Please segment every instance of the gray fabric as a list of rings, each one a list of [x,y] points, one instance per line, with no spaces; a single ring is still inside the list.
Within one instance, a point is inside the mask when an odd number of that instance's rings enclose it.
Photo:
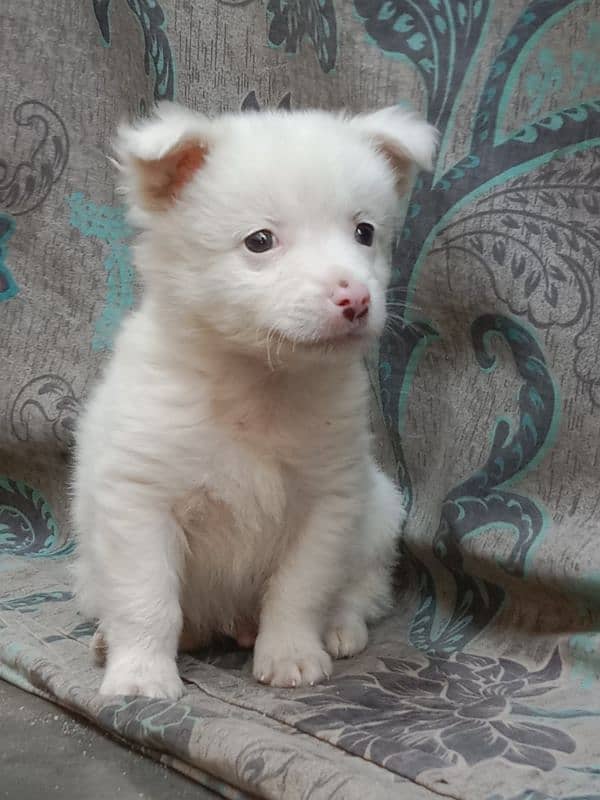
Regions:
[[[0,674],[84,714],[115,735],[151,750],[201,781],[213,774],[222,793],[235,797],[237,789],[272,798],[424,798],[437,794],[476,800],[600,799],[599,564],[600,317],[595,306],[600,273],[600,4],[595,0],[463,0],[280,0],[207,3],[170,0],[90,0],[69,4],[5,0],[2,19],[0,161]],[[72,555],[66,490],[74,421],[137,291],[127,243],[131,240],[105,153],[116,122],[169,97],[204,111],[271,106],[366,109],[402,101],[422,110],[444,133],[434,176],[421,175],[409,202],[405,227],[394,248],[392,319],[372,364],[374,424],[380,456],[405,491],[411,512],[401,543],[396,613],[375,631],[370,647],[361,657],[338,663],[330,684],[298,693],[261,688],[252,681],[246,653],[219,651],[183,657],[181,667],[189,690],[178,704],[134,699],[102,704],[96,695],[100,674],[87,655],[92,626],[77,615],[67,568]]]

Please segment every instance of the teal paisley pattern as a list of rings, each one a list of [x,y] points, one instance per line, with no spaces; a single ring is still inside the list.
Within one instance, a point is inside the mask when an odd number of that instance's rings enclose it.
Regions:
[[[418,70],[427,92],[430,120],[444,132],[464,74],[461,68],[461,53],[475,52],[479,44],[491,3],[487,0],[469,0],[451,3],[438,0],[420,3],[413,0],[355,0],[356,12],[362,20],[370,40],[390,56],[401,56],[411,61]]]
[[[0,602],[0,609],[7,611],[16,611],[22,614],[33,614],[40,609],[41,606],[47,603],[59,603],[70,602],[73,598],[72,592],[56,591],[50,592],[40,592],[7,600]]]
[[[67,199],[71,211],[70,222],[82,235],[95,238],[108,247],[109,251],[103,263],[107,274],[107,295],[104,309],[96,324],[95,334],[92,340],[92,349],[97,350],[110,349],[116,331],[125,313],[132,308],[134,300],[134,272],[129,245],[133,231],[126,220],[123,207],[100,206],[89,200],[80,192],[76,192]]]
[[[600,399],[600,368],[596,354],[595,312],[597,300],[595,265],[600,254],[600,227],[596,221],[600,206],[600,147],[595,147],[555,158],[534,172],[508,179],[501,186],[490,191],[447,224],[443,232],[443,244],[432,249],[431,253],[451,252],[472,258],[492,279],[495,293],[512,314],[520,315],[541,331],[558,328],[573,331],[576,352],[572,370],[594,403],[597,407]]]
[[[419,176],[413,192],[404,229],[395,247],[392,304],[410,306],[420,272],[436,241],[445,253],[464,248],[466,239],[478,263],[492,273],[510,274],[512,287],[519,284],[525,301],[539,291],[546,306],[556,309],[568,269],[588,291],[588,308],[593,305],[590,274],[584,277],[571,251],[586,246],[588,256],[594,256],[598,245],[593,231],[530,207],[528,192],[532,183],[536,188],[536,200],[559,207],[567,192],[582,195],[576,160],[600,142],[600,106],[595,99],[579,98],[578,104],[526,122],[510,134],[500,136],[499,102],[520,53],[541,28],[560,21],[572,3],[531,2],[516,20],[490,66],[475,118],[470,153],[435,176]],[[440,526],[433,543],[436,557],[446,564],[459,585],[463,577],[460,539],[493,526],[510,528],[516,540],[504,569],[522,575],[545,522],[536,500],[499,490],[507,479],[513,482],[545,452],[559,409],[545,361],[534,339],[515,321],[485,318],[473,322],[473,342],[478,360],[484,365],[489,359],[483,334],[485,325],[495,324],[513,351],[524,384],[519,401],[521,412],[518,434],[512,435],[506,420],[495,425],[491,457],[482,471],[455,488],[444,501]],[[456,55],[444,66],[435,55],[441,37],[475,36],[465,54],[473,61],[477,58],[477,44],[492,8],[486,3],[462,4],[430,3],[357,3],[356,7],[371,38],[387,53],[410,59],[425,77],[429,118],[434,122],[445,121],[445,140],[452,132],[453,109],[471,67]],[[398,464],[398,476],[410,492],[410,477],[406,469],[396,420],[414,372],[414,357],[421,355],[428,336],[409,309],[400,346],[397,333],[388,333],[380,350],[381,397]],[[472,631],[483,629],[501,606],[505,590],[466,575],[466,585],[458,591],[455,615],[451,618],[444,648],[464,646]],[[413,624],[413,639],[429,650],[431,643],[425,620],[435,614],[435,585],[425,566],[415,561],[423,598]],[[509,212],[477,198],[502,182],[515,188]],[[570,254],[557,251],[554,263],[541,262],[533,238],[543,238],[556,244],[566,238],[573,244]],[[487,204],[487,209],[471,213],[471,234],[464,233],[468,216],[460,213],[470,203]],[[508,310],[536,323],[525,302],[511,302]],[[585,181],[585,204],[593,210],[597,202],[593,181]],[[568,163],[568,177],[552,178],[558,156]],[[540,167],[546,170],[547,180],[528,176]],[[505,301],[497,280],[494,285],[498,300]],[[440,101],[442,78],[447,90]],[[459,7],[463,27],[457,26]],[[484,605],[483,594],[492,600]],[[404,544],[405,556],[412,558]]]
[[[440,523],[433,539],[433,552],[454,584],[455,605],[451,614],[434,636],[432,632],[439,590],[423,565],[419,565],[420,579],[420,603],[411,627],[410,638],[416,647],[448,654],[462,648],[493,619],[505,600],[505,591],[500,587],[464,569],[463,542],[492,528],[505,529],[514,543],[500,566],[511,575],[523,576],[527,568],[527,561],[545,525],[544,513],[537,501],[506,488],[530,468],[552,441],[559,401],[543,354],[533,336],[513,320],[487,314],[476,319],[470,328],[476,358],[482,369],[493,370],[495,361],[492,349],[493,337],[501,337],[510,348],[523,384],[519,392],[519,419],[513,430],[508,420],[502,419],[496,422],[488,459],[477,471],[448,494],[442,506]]]
[[[260,111],[261,107],[257,98],[255,91],[251,91],[246,96],[242,102],[241,107],[241,111]],[[277,110],[291,110],[291,93],[287,92],[280,100],[277,104]]]
[[[299,53],[305,39],[311,43],[323,73],[332,73],[336,64],[338,41],[337,18],[334,0],[269,0],[267,7],[268,32],[267,36],[269,45],[274,48],[281,48],[287,56]],[[254,3],[256,0],[218,0],[222,5],[243,8]]]
[[[70,142],[65,122],[55,109],[44,102],[28,98],[17,104],[12,114],[6,116],[10,123],[10,133],[4,139],[0,153],[0,207],[15,217],[31,213],[41,206],[47,199],[55,184],[60,181],[69,160]],[[8,148],[13,152],[8,155]]]
[[[12,431],[18,440],[24,442],[34,440],[41,427],[50,435],[61,450],[66,450],[74,444],[74,435],[76,423],[79,413],[79,400],[76,396],[72,386],[61,376],[52,374],[44,374],[29,381],[20,389],[12,405],[10,416]]]
[[[595,305],[595,267],[598,256],[597,220],[597,163],[600,141],[600,103],[593,97],[570,94],[569,106],[542,113],[543,99],[534,95],[526,116],[513,131],[504,129],[502,97],[514,89],[522,53],[542,28],[558,24],[576,3],[531,2],[517,19],[491,63],[474,120],[470,152],[453,165],[438,166],[433,176],[420,176],[415,185],[404,229],[395,247],[391,307],[406,307],[404,331],[389,331],[380,348],[381,401],[396,459],[398,480],[412,497],[411,480],[401,445],[402,413],[417,361],[439,336],[435,323],[419,318],[410,306],[428,257],[466,256],[490,276],[493,292],[508,314],[483,314],[470,322],[472,352],[481,369],[492,377],[495,365],[494,339],[509,347],[521,385],[518,391],[518,419],[499,417],[493,425],[488,456],[479,469],[449,492],[442,502],[439,525],[431,541],[435,567],[420,558],[405,539],[400,543],[404,561],[414,573],[419,597],[409,630],[410,642],[432,659],[424,668],[408,661],[384,662],[387,671],[334,679],[335,691],[301,699],[321,712],[301,719],[306,731],[332,736],[335,743],[383,764],[401,758],[398,768],[407,775],[453,762],[452,749],[470,763],[499,757],[551,771],[557,763],[550,751],[535,751],[541,743],[562,752],[573,753],[576,745],[558,729],[533,730],[519,722],[514,730],[522,751],[518,754],[505,729],[486,730],[478,691],[463,684],[464,701],[478,705],[471,724],[469,711],[459,711],[456,729],[445,721],[458,663],[466,664],[470,682],[478,673],[477,658],[465,651],[490,626],[509,599],[508,587],[513,579],[527,579],[538,545],[552,523],[541,501],[515,488],[525,475],[536,469],[554,446],[561,413],[561,396],[538,337],[557,326],[579,330],[575,343],[578,353],[572,368],[596,405],[598,356],[586,349],[599,336],[590,316]],[[446,152],[462,87],[472,72],[450,48],[458,44],[474,64],[492,4],[373,2],[356,0],[355,6],[371,41],[389,56],[408,58],[420,73],[427,92],[428,118],[443,128],[440,162]],[[497,562],[507,579],[488,579],[467,566],[465,543],[493,529],[511,542]],[[401,705],[413,686],[416,693],[431,691],[419,712],[411,702],[404,718]],[[406,757],[402,742],[411,747],[419,736],[421,760]],[[479,663],[486,674],[502,674],[500,664],[482,658]],[[560,659],[557,652],[548,668],[555,680],[560,674]],[[421,679],[435,671],[443,678],[439,688]],[[585,59],[579,52],[570,61],[581,69]],[[380,711],[387,706],[396,708],[390,719]],[[556,71],[549,78],[558,90],[560,79]],[[548,51],[539,55],[549,65]],[[589,82],[579,81],[582,94]],[[429,725],[434,735],[426,740]],[[428,762],[425,753],[437,754]]]
[[[0,555],[5,554],[16,556],[37,557],[62,557],[73,551],[73,541],[62,542],[59,530],[52,512],[45,498],[34,488],[22,481],[16,481],[0,475]]]
[[[333,0],[270,0],[267,7],[267,13],[270,19],[268,38],[273,46],[284,48],[286,53],[296,53],[305,37],[309,38],[313,45],[321,68],[325,73],[330,72],[335,67],[337,48],[337,22]]]
[[[9,242],[15,231],[17,218],[34,211],[44,203],[55,185],[61,178],[69,158],[69,138],[64,121],[53,108],[39,100],[26,99],[16,105],[12,113],[6,115],[10,128],[0,147],[0,210],[0,256],[0,303],[18,295],[19,288],[9,265]]]
[[[15,296],[19,291],[18,286],[10,270],[8,263],[8,244],[10,239],[13,234],[15,226],[14,220],[8,215],[4,214],[0,214],[0,302],[8,300]]]
[[[156,0],[127,0],[127,5],[140,24],[144,38],[144,68],[148,76],[152,65],[154,77],[154,100],[173,100],[175,91],[175,68],[173,56],[168,37],[165,29],[166,25],[165,15],[161,6]],[[110,9],[111,0],[92,0],[95,14],[103,40],[106,45],[111,45]]]

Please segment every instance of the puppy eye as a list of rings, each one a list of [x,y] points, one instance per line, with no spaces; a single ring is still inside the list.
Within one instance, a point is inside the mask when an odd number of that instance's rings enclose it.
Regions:
[[[374,227],[369,223],[361,223],[356,226],[354,235],[357,242],[362,245],[369,247],[372,246],[374,237]]]
[[[254,253],[263,253],[273,248],[274,244],[274,237],[271,231],[263,229],[250,234],[244,241],[245,245],[248,250]]]

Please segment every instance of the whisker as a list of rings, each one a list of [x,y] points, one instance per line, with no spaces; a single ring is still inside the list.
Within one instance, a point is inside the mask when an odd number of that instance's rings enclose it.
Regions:
[[[418,333],[419,331],[415,324],[402,317],[396,316],[388,316],[384,329],[392,331],[393,333],[400,334],[407,330],[410,330]]]
[[[266,339],[267,359],[269,368],[271,372],[274,372],[275,370],[272,359],[271,349],[270,348],[271,342],[271,338],[275,331],[275,326],[271,326],[267,333]]]
[[[280,357],[280,353],[282,345],[283,345],[284,339],[283,333],[279,331],[278,334],[278,341],[277,352],[276,356],[279,362],[280,367],[282,363]]]
[[[386,302],[386,308],[399,308],[405,310],[423,311],[423,307],[410,303],[403,303],[399,301],[393,302]]]
[[[407,287],[401,287],[389,286],[386,290],[386,294],[389,293],[398,293],[403,292],[403,293],[407,294],[408,292],[409,291]]]

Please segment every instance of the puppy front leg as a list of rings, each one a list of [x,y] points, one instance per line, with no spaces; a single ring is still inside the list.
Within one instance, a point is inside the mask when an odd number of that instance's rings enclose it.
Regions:
[[[293,542],[280,567],[273,576],[263,599],[258,636],[255,643],[253,673],[257,681],[274,686],[289,687],[318,683],[331,674],[332,662],[323,645],[323,628],[332,596],[340,586],[344,561],[344,546],[348,547],[347,534],[356,524],[356,514],[348,506],[354,505],[347,497],[338,497],[320,500],[312,511],[297,540]]]
[[[114,512],[103,533],[103,537],[97,549],[98,570],[102,575],[104,596],[100,623],[107,645],[106,669],[99,693],[107,695],[141,695],[157,698],[177,699],[184,692],[175,661],[182,624],[182,615],[179,599],[179,576],[182,562],[181,535],[176,522],[168,509],[154,509],[150,506],[141,511],[136,503],[136,510],[126,504],[124,513]]]

